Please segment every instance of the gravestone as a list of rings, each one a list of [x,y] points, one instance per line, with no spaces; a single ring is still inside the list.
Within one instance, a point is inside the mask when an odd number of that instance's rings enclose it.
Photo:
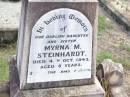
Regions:
[[[96,43],[97,21],[97,0],[23,0],[22,3],[21,25],[20,26],[18,38],[17,61],[16,66],[17,64],[18,75],[15,75],[15,80],[13,84],[17,84],[19,92],[16,96],[14,92],[12,92],[12,95],[19,97],[18,94],[22,94],[26,97],[79,97],[83,96],[88,97],[103,97],[104,93],[103,89],[101,87],[96,78],[95,70],[96,60]],[[17,78],[19,75],[19,81]]]

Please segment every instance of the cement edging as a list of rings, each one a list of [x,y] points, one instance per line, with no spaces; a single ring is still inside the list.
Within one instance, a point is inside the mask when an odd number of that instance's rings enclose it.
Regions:
[[[104,8],[107,13],[111,15],[112,18],[118,23],[123,26],[126,30],[126,31],[130,31],[130,21],[126,18],[120,13],[115,9],[113,8],[105,2],[104,2],[101,0],[99,0],[99,5]]]

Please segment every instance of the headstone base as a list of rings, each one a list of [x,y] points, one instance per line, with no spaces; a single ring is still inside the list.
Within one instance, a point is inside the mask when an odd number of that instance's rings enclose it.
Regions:
[[[104,91],[97,79],[96,77],[95,84],[89,85],[80,86],[66,87],[54,88],[44,89],[28,90],[20,90],[19,87],[19,85],[18,72],[16,66],[17,65],[13,65],[16,63],[16,60],[12,59],[14,60],[11,60],[10,65],[10,97],[104,97]]]

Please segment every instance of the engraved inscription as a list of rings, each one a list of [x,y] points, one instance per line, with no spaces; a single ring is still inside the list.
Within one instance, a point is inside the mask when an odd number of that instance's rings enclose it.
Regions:
[[[49,12],[42,16],[41,17],[36,23],[32,29],[31,43],[30,46],[29,64],[28,68],[27,83],[45,82],[58,81],[73,80],[80,79],[84,79],[91,78],[91,74],[92,46],[92,28],[91,24],[85,15],[84,15],[80,12],[72,9],[64,8],[59,8],[61,9],[56,9]]]

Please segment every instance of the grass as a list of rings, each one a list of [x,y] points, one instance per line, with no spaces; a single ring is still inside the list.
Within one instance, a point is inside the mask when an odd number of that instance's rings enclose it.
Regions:
[[[96,61],[97,59],[97,64],[101,64],[104,59],[111,59],[115,62],[123,64],[123,67],[127,68],[125,69],[130,68],[130,65],[128,59],[122,58],[118,58],[113,55],[114,54],[108,51],[102,50],[97,53],[97,57]],[[108,82],[108,80],[104,78],[103,77],[100,81],[101,84],[105,91],[105,97],[111,97],[110,94],[110,90]]]
[[[110,52],[102,50],[103,51],[98,52],[97,55],[97,59],[96,57],[97,63],[98,64],[99,64],[105,59],[113,59],[113,54]]]
[[[8,71],[9,71],[8,64],[7,60],[5,60],[1,58],[0,61],[0,82],[7,81],[8,79],[9,74]]]
[[[105,59],[111,59],[115,62],[123,64],[124,68],[130,68],[130,58],[122,58],[124,57],[120,58],[118,57],[113,55],[110,51],[105,51],[103,50],[97,53],[97,64],[99,64]],[[112,22],[113,21],[111,21],[104,16],[99,15],[98,18],[98,39],[102,38],[102,36],[106,31],[107,33],[107,29],[109,32],[112,32],[114,29]],[[125,52],[130,54],[130,46],[124,41],[123,41],[119,44],[119,48],[128,52]]]
[[[130,68],[130,57],[126,58],[121,57],[123,58],[117,57],[110,52],[108,51],[102,50],[103,51],[99,51],[97,54],[96,62],[97,60],[97,65],[102,63],[104,59],[110,59],[117,63],[121,63],[125,69],[126,69]]]
[[[124,68],[127,68],[125,69],[130,68],[130,57],[126,57],[128,58],[120,58],[118,61],[118,62],[123,64],[124,66]],[[126,53],[130,54],[130,46],[128,45],[129,44],[124,41],[123,41],[119,44],[119,48],[126,51]]]
[[[99,36],[102,35],[105,30],[105,17],[104,16],[100,16],[99,14],[98,19],[98,34]]]
[[[122,59],[124,58],[120,59],[119,58],[118,62],[123,64],[123,67],[126,69],[130,68],[130,60],[129,62],[130,59],[126,58],[128,59]]]
[[[105,29],[109,29],[111,31],[114,29],[112,21],[108,20],[105,22]]]
[[[102,50],[97,53],[97,57],[96,61],[97,59],[97,64],[101,64],[101,62],[105,59],[113,59],[113,54],[111,52],[103,50]],[[105,91],[105,97],[110,97],[109,87],[108,82],[109,81],[104,78],[100,80],[100,82]]]
[[[14,55],[16,51],[16,43],[14,42],[12,43],[1,43],[0,46],[0,82],[3,82],[8,81],[9,73],[9,67],[8,62],[9,56]]]
[[[127,51],[129,54],[130,52],[130,46],[125,42],[121,42],[119,46],[119,48],[120,48]]]
[[[103,97],[110,97],[110,91],[108,79],[103,78],[100,83],[101,83],[102,86],[105,91],[105,96]]]
[[[105,30],[109,29],[108,30],[112,32],[113,28],[114,30],[113,26],[112,21],[111,21],[108,19],[105,18],[107,17],[99,15],[98,18],[98,36],[101,36],[105,31]]]

